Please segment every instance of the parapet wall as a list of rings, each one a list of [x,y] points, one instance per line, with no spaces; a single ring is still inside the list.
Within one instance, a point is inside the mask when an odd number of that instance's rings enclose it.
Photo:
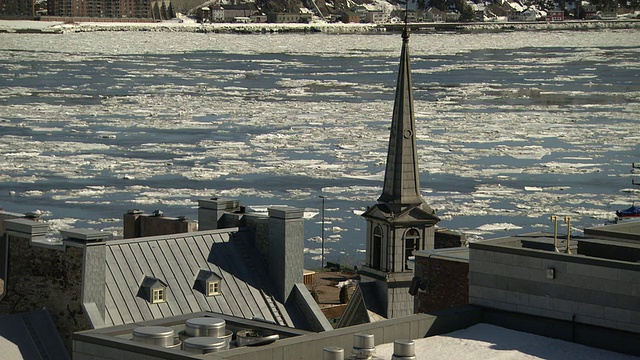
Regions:
[[[515,247],[503,244],[499,240],[470,244],[469,295],[470,304],[496,309],[597,326],[636,333],[640,332],[640,264],[620,261]]]

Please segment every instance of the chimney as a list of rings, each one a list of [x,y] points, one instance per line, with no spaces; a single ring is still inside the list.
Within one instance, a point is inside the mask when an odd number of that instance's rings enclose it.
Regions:
[[[137,209],[133,209],[126,212],[123,217],[123,226],[124,224],[123,237],[126,239],[132,238],[136,238],[141,236],[141,232],[140,217],[143,213],[143,211]]]
[[[44,241],[49,228],[48,224],[39,221],[35,221],[27,218],[20,218],[16,219],[10,219],[4,220],[4,226],[6,235],[29,240],[30,242],[37,241]]]
[[[90,324],[95,328],[104,326],[105,312],[105,300],[106,296],[105,292],[106,264],[106,241],[109,237],[108,233],[90,229],[71,229],[67,230],[60,230],[65,246],[80,247],[83,249],[81,296],[81,301],[89,320],[96,319],[98,314],[104,323],[96,323]]]
[[[240,210],[239,201],[235,199],[215,198],[197,200],[199,205],[198,214],[199,230],[211,230],[220,228],[219,221],[226,212],[236,212]]]
[[[304,245],[304,230],[303,209],[288,207],[273,207],[268,209],[269,219],[269,242],[267,259],[270,276],[275,285],[276,293],[276,299],[282,302],[286,301],[294,285],[303,282],[303,273],[304,261],[303,257]]]

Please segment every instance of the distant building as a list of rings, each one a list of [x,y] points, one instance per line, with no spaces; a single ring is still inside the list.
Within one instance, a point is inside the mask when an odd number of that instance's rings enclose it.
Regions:
[[[256,12],[250,16],[252,24],[253,23],[266,23],[267,21],[267,17],[264,13]]]
[[[517,22],[531,22],[536,21],[536,17],[537,13],[536,10],[532,8],[529,8],[521,12],[517,12],[513,11],[508,14],[508,21]]]
[[[35,15],[35,0],[0,0],[0,16],[9,17],[32,19]]]
[[[424,20],[428,22],[444,22],[446,18],[446,12],[440,10],[434,7],[430,7],[423,15],[424,16]]]
[[[383,11],[375,10],[373,11],[369,11],[365,14],[364,21],[367,23],[373,23],[377,24],[384,23],[388,22],[389,18],[388,14],[384,13]]]
[[[345,23],[360,23],[360,15],[352,11],[346,11],[342,13],[342,22]]]
[[[224,22],[234,22],[234,19],[240,17],[248,18],[257,10],[254,4],[245,3],[243,4],[225,4],[221,5],[224,13]]]
[[[48,0],[47,16],[51,17],[74,18],[86,17],[93,18],[118,19],[143,19],[164,20],[174,18],[175,14],[170,0],[124,0],[121,2],[115,2],[108,0]]]
[[[564,11],[562,10],[557,9],[549,11],[549,12],[547,16],[547,21],[563,21],[565,20]]]
[[[272,23],[310,23],[312,19],[312,13],[303,13],[300,12],[296,13],[267,13],[267,22]]]

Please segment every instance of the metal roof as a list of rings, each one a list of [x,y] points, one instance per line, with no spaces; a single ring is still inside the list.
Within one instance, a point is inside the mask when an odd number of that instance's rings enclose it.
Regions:
[[[5,359],[23,359],[38,360],[42,359],[59,360],[66,360],[70,359],[65,347],[53,321],[47,309],[43,308],[32,312],[7,315],[0,316],[0,358]]]
[[[265,264],[253,248],[251,232],[234,229],[230,229],[111,241],[106,241],[106,273],[105,326],[118,325],[204,311],[220,313],[248,319],[256,318],[292,327],[292,321],[283,304],[278,303],[270,294],[270,282]],[[144,276],[160,279],[167,284],[165,302],[153,304],[137,295]],[[220,276],[223,287],[221,294],[207,297],[194,286],[201,270],[210,271]]]

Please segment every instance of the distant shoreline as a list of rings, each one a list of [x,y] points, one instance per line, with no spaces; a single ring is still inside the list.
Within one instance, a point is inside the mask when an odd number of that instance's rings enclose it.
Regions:
[[[400,31],[404,24],[340,24],[333,23],[287,24],[259,23],[240,24],[230,23],[200,24],[194,22],[184,23],[177,21],[169,21],[150,23],[87,22],[74,23],[29,21],[18,21],[0,20],[0,33],[29,33],[56,34],[86,32],[111,31],[179,32],[210,33],[264,34],[271,33],[318,33],[341,34],[370,34]],[[512,31],[590,30],[613,29],[640,29],[640,20],[591,20],[587,21],[540,22],[452,23],[420,23],[408,24],[412,31],[420,33],[439,32],[459,32],[474,33]]]

